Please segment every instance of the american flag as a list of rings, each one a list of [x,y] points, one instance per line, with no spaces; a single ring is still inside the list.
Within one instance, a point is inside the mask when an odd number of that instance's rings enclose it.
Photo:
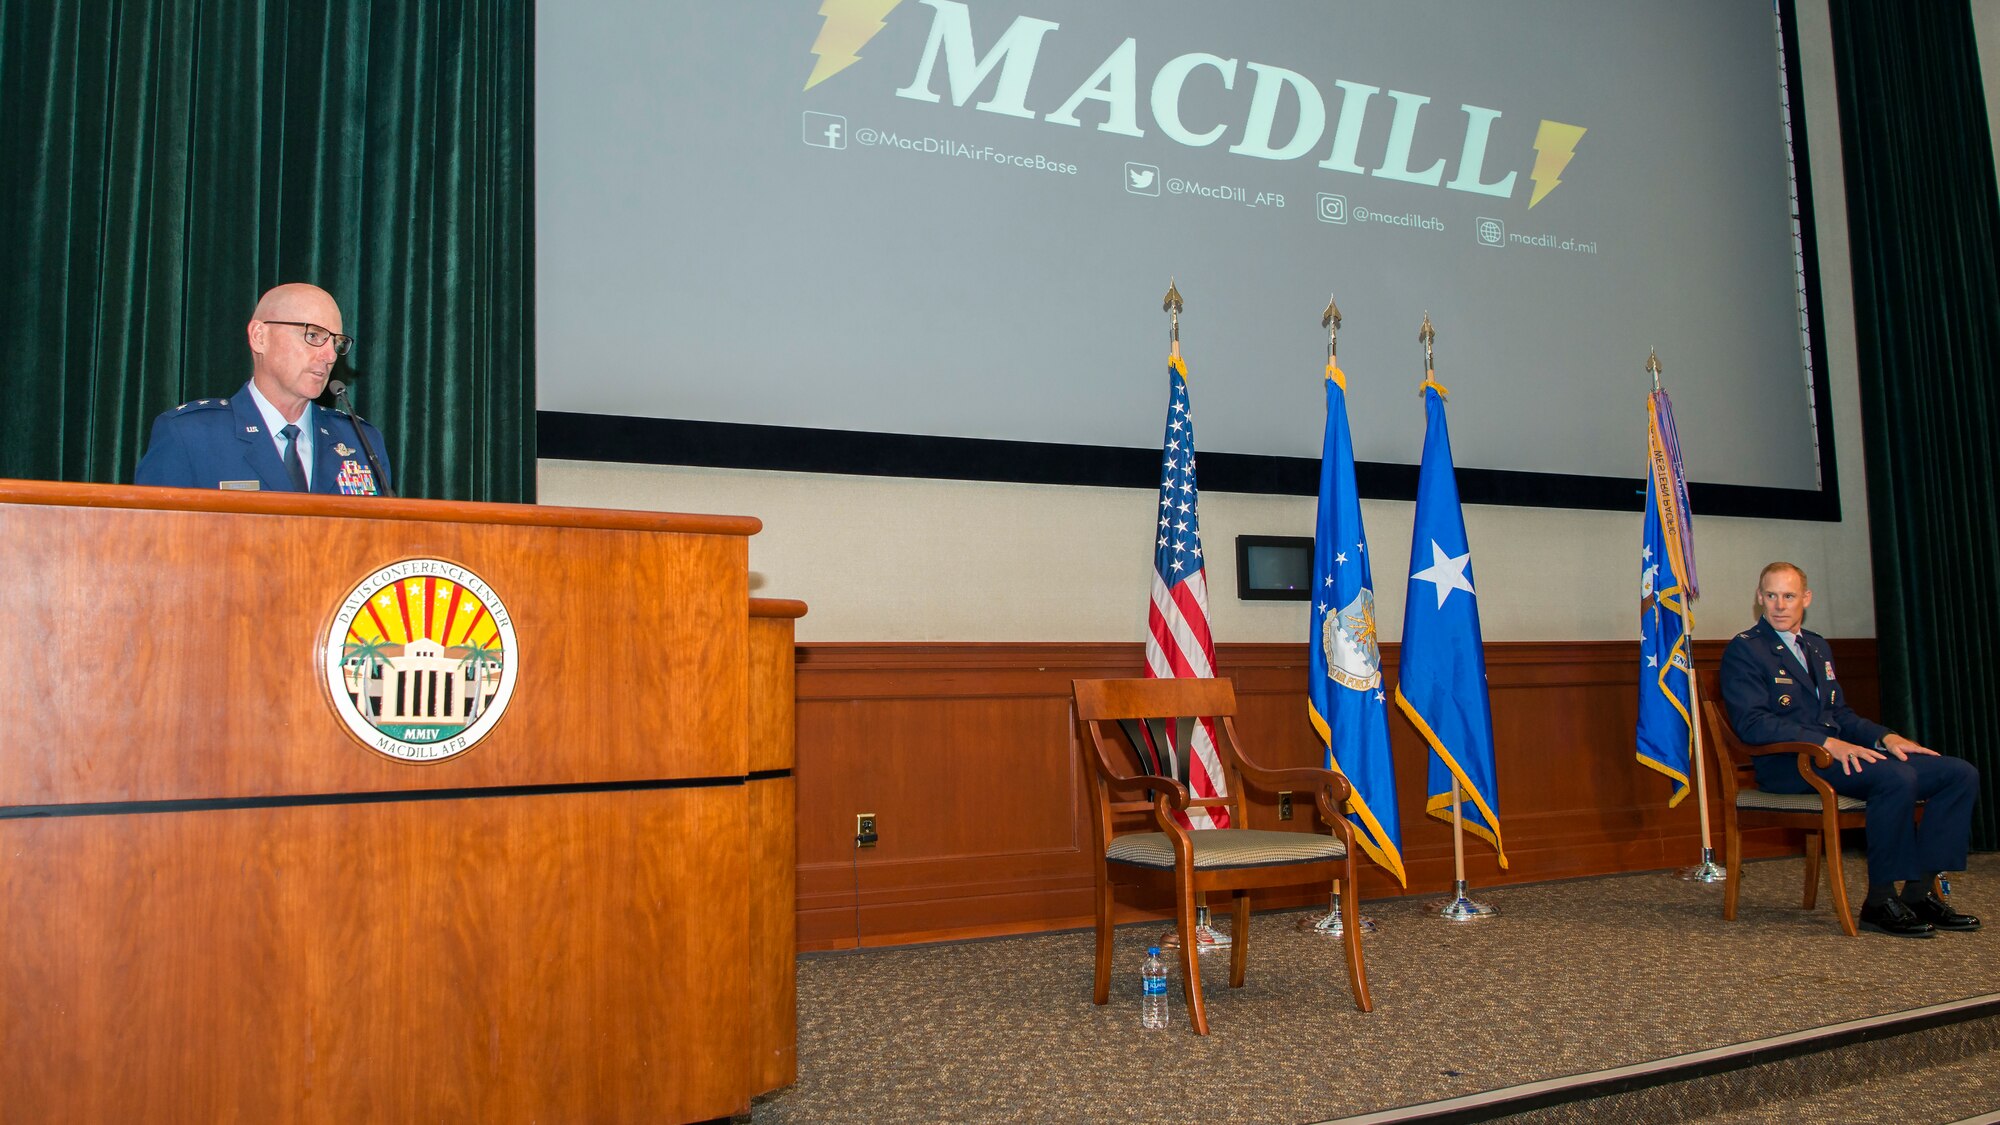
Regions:
[[[1205,566],[1199,527],[1194,434],[1184,363],[1176,351],[1169,359],[1170,398],[1163,443],[1162,472],[1146,655],[1148,677],[1214,677],[1214,656],[1206,594]],[[1194,797],[1224,796],[1213,722],[1205,717],[1190,730],[1191,753],[1184,763],[1182,748],[1169,745],[1174,775],[1187,781]],[[1193,828],[1228,827],[1227,809],[1192,809],[1185,821]]]

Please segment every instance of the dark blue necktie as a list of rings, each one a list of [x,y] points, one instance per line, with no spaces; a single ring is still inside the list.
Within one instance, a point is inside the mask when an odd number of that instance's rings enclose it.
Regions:
[[[297,491],[303,492],[309,491],[306,473],[296,444],[301,430],[295,425],[287,424],[280,431],[285,440],[283,461]]]
[[[1823,699],[1825,695],[1825,689],[1819,670],[1815,667],[1813,653],[1803,644],[1803,636],[1798,637],[1800,649],[1800,656],[1810,682],[1815,686],[1815,694]]]

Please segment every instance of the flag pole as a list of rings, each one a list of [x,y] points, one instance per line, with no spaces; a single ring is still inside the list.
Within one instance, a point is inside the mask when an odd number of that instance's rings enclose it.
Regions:
[[[1230,936],[1218,933],[1211,925],[1211,918],[1205,891],[1197,894],[1195,935],[1197,954],[1205,954],[1230,948],[1233,940]],[[1170,277],[1170,287],[1163,299],[1162,310],[1170,315],[1170,361],[1180,359],[1180,352],[1178,328],[1179,317],[1184,308],[1184,301],[1177,288],[1176,280]],[[1180,943],[1179,931],[1176,927],[1162,934],[1157,943],[1163,949],[1178,948]]]
[[[1345,937],[1345,924],[1340,897],[1341,891],[1340,881],[1336,878],[1331,885],[1329,906],[1326,912],[1305,915],[1295,924],[1298,930],[1322,936],[1338,939]],[[1322,316],[1321,323],[1328,333],[1327,356],[1329,366],[1337,366],[1337,333],[1343,319],[1332,294]],[[1363,937],[1376,933],[1378,928],[1374,918],[1364,915],[1357,919],[1357,929]]]
[[[1449,897],[1433,902],[1430,906],[1440,918],[1448,922],[1467,923],[1482,921],[1498,915],[1497,908],[1488,903],[1472,900],[1467,896],[1462,805],[1463,787],[1454,779],[1452,790],[1452,821],[1455,867],[1453,892]],[[1424,349],[1424,379],[1418,390],[1421,398],[1426,387],[1438,387],[1435,378],[1434,349],[1436,333],[1426,309],[1418,338]]]
[[[1708,884],[1720,884],[1726,880],[1726,870],[1715,862],[1703,747],[1699,689],[1699,676],[1689,676],[1690,727],[1693,753],[1690,765],[1694,775],[1701,841],[1701,862],[1682,869],[1677,873],[1682,880]],[[1650,349],[1646,368],[1652,378],[1653,391],[1660,392],[1663,367],[1655,349]],[[1691,673],[1694,642],[1692,612],[1682,617]],[[1695,597],[1691,589],[1683,593],[1684,604],[1691,607]]]
[[[1454,781],[1452,792],[1452,816],[1455,870],[1454,890],[1450,896],[1432,902],[1429,907],[1444,921],[1455,923],[1467,923],[1481,921],[1497,916],[1498,908],[1486,902],[1471,899],[1467,896],[1462,809],[1463,788]]]
[[[1461,889],[1465,881],[1464,838],[1462,812],[1462,788],[1454,783],[1452,796],[1455,873],[1455,881]]]

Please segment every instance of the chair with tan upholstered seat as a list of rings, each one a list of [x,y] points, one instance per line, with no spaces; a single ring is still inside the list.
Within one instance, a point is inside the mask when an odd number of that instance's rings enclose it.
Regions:
[[[1084,735],[1078,746],[1091,797],[1096,881],[1096,955],[1094,1003],[1107,1003],[1111,967],[1115,882],[1168,887],[1175,895],[1183,987],[1191,1024],[1199,1035],[1209,1032],[1200,986],[1195,923],[1197,895],[1228,890],[1232,897],[1231,987],[1242,987],[1249,943],[1250,889],[1342,880],[1347,970],[1354,1001],[1361,1011],[1371,1010],[1360,944],[1359,907],[1352,830],[1342,810],[1351,793],[1347,780],[1332,771],[1314,768],[1266,769],[1244,758],[1234,726],[1235,696],[1229,679],[1074,680],[1072,693]],[[1174,731],[1184,754],[1188,735],[1200,718],[1212,718],[1225,798],[1192,798],[1186,783],[1164,773],[1157,752]],[[1302,800],[1307,794],[1332,833],[1246,829],[1245,782],[1262,792],[1294,791]],[[1194,809],[1226,810],[1232,827],[1189,830],[1175,815]]]
[[[1831,765],[1833,756],[1822,746],[1799,741],[1753,746],[1741,742],[1730,725],[1719,695],[1719,676],[1706,670],[1700,677],[1701,707],[1721,782],[1725,853],[1724,919],[1735,919],[1741,882],[1741,826],[1802,829],[1806,832],[1803,910],[1814,909],[1823,854],[1835,910],[1844,934],[1858,936],[1856,921],[1848,901],[1841,857],[1840,830],[1864,826],[1866,803],[1862,799],[1838,795],[1811,767]],[[1784,753],[1797,757],[1799,771],[1814,792],[1799,794],[1772,793],[1757,788],[1752,757]]]

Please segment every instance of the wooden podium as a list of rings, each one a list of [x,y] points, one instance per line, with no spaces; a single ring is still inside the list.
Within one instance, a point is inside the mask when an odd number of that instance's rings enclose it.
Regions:
[[[791,627],[800,603],[761,602],[754,630],[746,583],[751,518],[0,481],[0,989],[0,1117],[27,1122],[698,1121],[745,1111],[752,1095],[794,1080]],[[367,577],[406,560],[438,560],[484,581],[511,624],[511,694],[481,740],[442,760],[407,761],[369,747],[335,712],[341,674],[326,667],[336,611]],[[398,612],[446,614],[413,584]]]

